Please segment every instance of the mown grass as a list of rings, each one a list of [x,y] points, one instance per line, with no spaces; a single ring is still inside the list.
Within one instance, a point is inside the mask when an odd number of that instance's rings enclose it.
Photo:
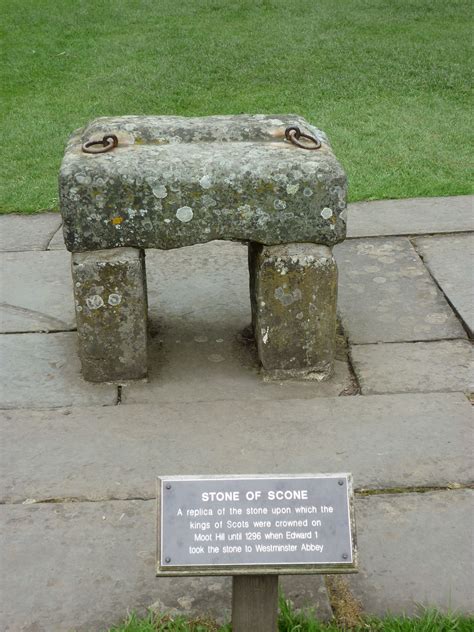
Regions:
[[[300,113],[327,131],[350,179],[351,200],[469,193],[471,129],[469,112],[471,17],[471,2],[463,0],[233,0],[0,0],[3,28],[3,182],[0,211],[32,212],[57,207],[56,178],[64,144],[69,132],[97,116],[128,114],[208,115],[222,113]]]
[[[350,628],[352,632],[471,632],[474,628],[474,618],[452,614],[442,614],[435,610],[424,610],[419,616],[409,617],[404,616],[380,618],[368,617],[364,618],[360,625]],[[121,625],[109,628],[108,632],[231,632],[231,625],[220,626],[208,619],[197,619],[191,620],[184,617],[174,617],[150,613],[147,617],[141,618],[133,614]],[[279,632],[340,632],[345,629],[334,622],[320,622],[311,614],[299,613],[294,610],[289,602],[281,599],[278,626]]]

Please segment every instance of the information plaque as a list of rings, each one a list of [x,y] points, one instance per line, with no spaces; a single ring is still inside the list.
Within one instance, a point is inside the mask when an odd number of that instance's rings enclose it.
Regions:
[[[356,570],[355,524],[354,519],[352,480],[351,474],[343,474],[226,476],[166,476],[158,479],[158,540],[157,575],[228,575],[257,573],[292,574],[304,573],[351,572]]]

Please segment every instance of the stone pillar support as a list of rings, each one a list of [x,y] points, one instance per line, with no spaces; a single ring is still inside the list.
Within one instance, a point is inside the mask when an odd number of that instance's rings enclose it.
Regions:
[[[272,377],[278,379],[296,377],[321,380],[329,377],[333,368],[335,352],[337,283],[337,265],[329,247],[310,243],[295,243],[273,246],[249,243],[250,288],[252,311],[252,321],[259,357],[265,371]]]
[[[86,380],[94,382],[115,381],[143,378],[147,372],[147,308],[144,251],[138,249],[125,247],[111,250],[103,250],[72,254],[72,272],[80,356],[83,376]]]

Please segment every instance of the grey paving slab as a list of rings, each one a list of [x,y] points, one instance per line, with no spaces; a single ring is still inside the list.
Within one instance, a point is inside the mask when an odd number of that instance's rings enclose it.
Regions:
[[[155,501],[118,501],[98,503],[77,503],[30,505],[3,505],[0,509],[2,525],[2,572],[0,581],[3,599],[2,628],[7,632],[33,630],[40,632],[98,631],[121,621],[131,609],[141,612],[151,605],[162,610],[190,614],[208,613],[222,620],[229,620],[230,602],[230,583],[228,578],[154,578],[155,543]],[[472,492],[465,490],[446,492],[356,498],[360,574],[348,578],[366,613],[375,614],[412,612],[425,605],[468,612],[472,611],[472,559],[471,536],[466,526],[472,518]],[[288,578],[282,583],[284,589],[299,605],[312,605],[321,619],[327,618],[330,613],[320,578]]]
[[[352,343],[396,342],[459,338],[467,337],[463,328],[407,238],[351,239],[335,247],[335,253],[340,272],[338,307],[345,332]]]
[[[113,405],[117,399],[117,387],[111,384],[91,384],[84,381],[80,374],[80,364],[77,356],[76,341],[76,332],[68,333],[40,334],[36,333],[14,334],[5,334],[0,336],[0,408],[6,409],[23,408],[27,409],[72,406]]]
[[[393,235],[406,235],[461,232],[474,230],[474,196],[470,195],[446,197],[418,198],[395,200],[385,200],[353,203],[348,206],[348,237],[363,237]]]
[[[361,345],[354,345],[351,350],[353,366],[363,394],[386,393],[458,391],[468,393],[474,391],[474,358],[471,343],[466,340],[450,340],[413,343],[400,343]]]
[[[22,215],[18,214],[0,215],[0,251],[8,251],[45,250],[51,238],[56,231],[61,222],[61,216],[57,213],[43,213],[34,215]]]
[[[0,253],[1,274],[0,279],[0,333],[10,332],[59,331],[75,329],[75,318],[71,274],[71,255],[66,252],[32,252],[14,252]]]
[[[467,483],[472,481],[472,411],[467,398],[459,393],[443,394],[324,398],[312,400],[195,402],[191,404],[129,405],[51,411],[29,410],[5,411],[2,415],[0,460],[3,484],[1,500],[5,502],[59,498],[105,499],[150,498],[155,494],[155,478],[158,474],[299,473],[317,469],[322,472],[352,471],[356,488],[387,488],[411,486],[445,486],[449,483]]]
[[[462,319],[472,336],[474,329],[474,234],[452,236],[437,236],[416,239],[416,247],[428,268],[438,283],[451,304]]]
[[[47,250],[65,250],[66,248],[63,235],[62,223],[52,237],[47,246]]]
[[[123,401],[130,403],[151,403],[177,401],[194,401],[232,399],[277,399],[331,396],[354,390],[342,337],[340,341],[334,376],[324,383],[299,381],[265,382],[261,374],[254,343],[244,339],[240,334],[251,322],[247,248],[238,243],[217,242],[171,251],[147,251],[146,259],[149,311],[154,336],[149,342],[149,382],[125,385],[122,393]]]
[[[387,613],[420,613],[420,607],[435,607],[443,611],[456,611],[472,615],[474,611],[474,565],[471,528],[474,517],[473,501],[474,493],[472,489],[440,492],[369,497],[356,499],[356,513],[360,566],[360,574],[348,578],[349,584],[366,612],[381,616]]]
[[[142,614],[149,605],[159,610],[199,615],[207,613],[223,621],[230,619],[231,595],[231,578],[156,578],[154,574],[155,554],[155,501],[51,504],[32,506],[0,506],[3,535],[1,553],[2,571],[0,581],[3,607],[1,628],[6,632],[41,632],[102,631],[122,621],[132,609]],[[322,580],[318,577],[288,577],[282,583],[286,593],[300,606],[311,604],[322,619],[329,618],[330,612]]]

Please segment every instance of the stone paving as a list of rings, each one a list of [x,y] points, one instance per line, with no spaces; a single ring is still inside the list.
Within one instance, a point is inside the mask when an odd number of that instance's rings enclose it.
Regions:
[[[244,332],[250,321],[246,247],[222,241],[168,252],[146,251],[151,327],[149,381],[96,385],[82,381],[77,353],[69,255],[63,247],[59,215],[0,216],[2,272],[1,279],[1,507],[1,630],[11,631],[103,631],[133,609],[142,612],[151,604],[165,610],[211,614],[224,621],[231,611],[229,578],[154,578],[155,519],[154,480],[159,474],[352,471],[355,483],[360,572],[347,578],[351,589],[367,613],[415,612],[419,604],[468,612],[474,611],[472,547],[469,526],[473,521],[472,416],[469,394],[473,391],[472,359],[474,240],[473,197],[459,197],[361,203],[349,207],[349,239],[335,248],[340,274],[338,355],[334,377],[324,383],[265,380],[260,374],[255,349]],[[283,578],[284,591],[298,606],[311,605],[322,619],[332,616],[323,581],[317,576]]]

